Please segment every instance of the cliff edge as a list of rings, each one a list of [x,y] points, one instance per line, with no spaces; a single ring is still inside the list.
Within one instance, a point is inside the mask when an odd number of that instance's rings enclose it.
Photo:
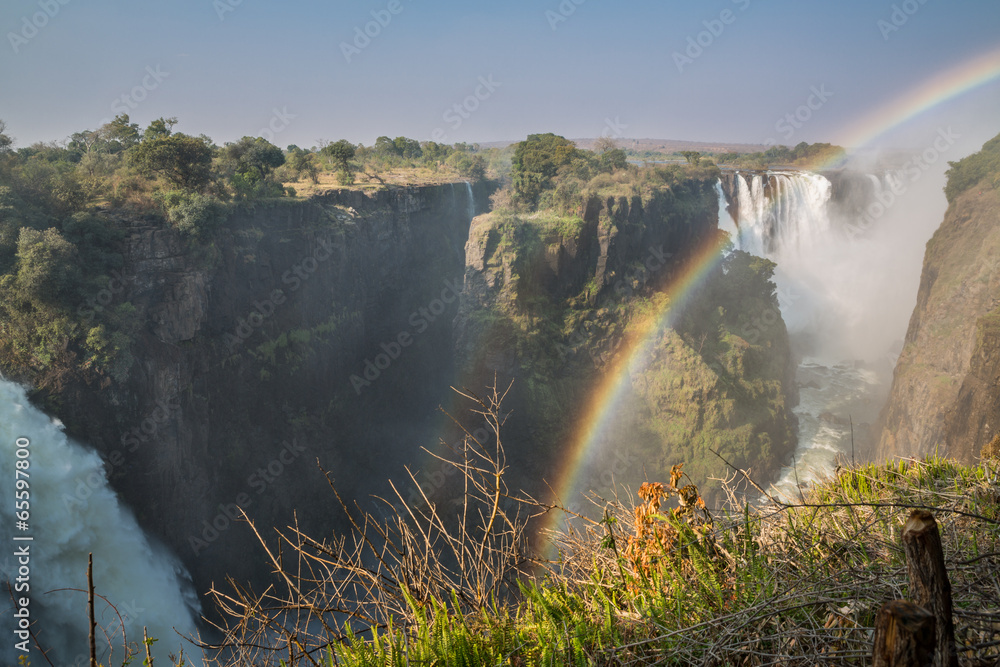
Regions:
[[[1000,136],[985,144],[982,151],[952,165],[946,190],[950,204],[942,224],[927,245],[918,296],[895,372],[890,397],[880,416],[881,433],[876,450],[876,457],[944,455],[971,465],[978,457],[982,447],[998,433],[1000,419],[1000,263]]]

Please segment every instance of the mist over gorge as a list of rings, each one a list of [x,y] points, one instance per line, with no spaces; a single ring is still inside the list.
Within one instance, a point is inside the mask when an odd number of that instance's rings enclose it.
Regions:
[[[996,532],[1000,404],[1000,142],[995,136],[1000,57],[989,22],[1000,10],[913,2],[894,8],[723,0],[722,6],[623,7],[575,0],[543,6],[435,7],[379,0],[371,8],[223,2],[204,19],[181,5],[109,7],[16,0],[0,10],[13,29],[0,120],[0,464],[0,510],[3,664],[122,667],[140,663],[203,665],[624,664],[865,663],[887,602],[913,590],[900,538],[910,507],[933,508],[954,593],[954,627],[963,665],[1000,660],[1000,533]]]
[[[36,385],[35,397],[65,424],[67,434],[101,456],[67,442],[84,464],[62,471],[60,503],[39,505],[61,522],[99,497],[127,506],[137,519],[122,534],[81,536],[35,566],[49,579],[99,544],[156,555],[146,578],[155,577],[177,599],[156,606],[167,618],[190,618],[198,592],[206,619],[219,618],[203,594],[226,579],[264,588],[270,579],[243,513],[260,529],[288,525],[317,536],[346,529],[346,517],[333,505],[324,470],[341,494],[374,512],[405,511],[399,502],[382,503],[412,472],[414,485],[397,500],[450,506],[460,483],[431,456],[468,433],[488,446],[494,437],[452,387],[474,394],[509,385],[502,434],[511,488],[585,512],[578,493],[609,494],[669,475],[679,462],[713,509],[725,504],[717,481],[734,464],[788,497],[824,478],[849,457],[884,456],[894,405],[877,421],[892,369],[893,297],[858,292],[859,285],[882,284],[913,256],[878,262],[894,224],[902,170],[719,167],[694,153],[682,164],[634,166],[617,147],[585,152],[557,135],[532,135],[516,146],[514,189],[483,177],[432,184],[325,189],[309,196],[230,204],[208,201],[196,215],[168,200],[163,218],[120,205],[103,206],[47,232],[23,231],[10,255],[10,289],[43,303],[61,293],[73,318],[102,326],[64,350],[91,360],[88,364],[54,363],[38,375],[11,353],[13,378]],[[990,382],[989,313],[984,310],[975,328],[972,369],[954,396],[965,412],[926,423],[978,428],[977,439],[989,442],[991,409],[974,389]],[[75,292],[67,286],[75,251],[117,267]],[[47,606],[41,616],[66,625],[66,642],[86,636],[64,607]],[[947,220],[979,220],[959,193]],[[962,246],[992,253],[989,234],[962,236]],[[78,233],[102,225],[119,230],[99,242]],[[13,181],[10,210],[31,213]],[[917,312],[934,302],[927,277],[926,269]],[[17,408],[35,426],[48,419],[34,408]],[[920,352],[912,325],[903,359]],[[989,278],[968,309],[983,310]],[[879,318],[878,337],[857,328]],[[568,169],[546,173],[554,154]],[[415,150],[414,144],[396,139],[391,150]],[[20,321],[26,332],[38,324],[37,314]],[[109,333],[117,351],[99,354]],[[893,392],[904,382],[900,364]]]

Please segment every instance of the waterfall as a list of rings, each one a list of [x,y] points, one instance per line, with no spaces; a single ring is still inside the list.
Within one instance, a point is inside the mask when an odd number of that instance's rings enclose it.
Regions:
[[[122,506],[107,483],[103,461],[97,454],[69,440],[60,424],[31,405],[22,386],[0,379],[0,460],[5,481],[0,509],[0,532],[13,538],[4,549],[7,554],[0,562],[0,579],[25,587],[14,595],[27,600],[33,629],[55,665],[88,665],[87,636],[87,593],[50,590],[75,589],[86,591],[88,553],[93,553],[95,592],[114,604],[124,621],[128,641],[141,643],[143,627],[158,640],[153,646],[156,664],[168,664],[168,653],[178,654],[183,646],[188,664],[201,665],[197,656],[187,657],[193,647],[179,638],[173,629],[189,637],[195,632],[194,616],[200,612],[192,583],[178,560],[145,536],[130,511]],[[117,614],[99,598],[94,597],[99,649],[102,645],[102,627],[115,642],[114,660],[122,659],[121,636]],[[15,468],[20,460],[23,471],[29,516],[15,516]],[[5,664],[16,664],[18,655],[9,636],[1,653]],[[10,557],[19,549],[28,549],[26,574],[22,557]],[[31,664],[43,664],[43,658],[32,648]],[[3,611],[9,619],[14,612],[9,604]],[[27,529],[19,522],[26,517]],[[106,652],[102,662],[109,664]]]
[[[826,207],[832,192],[831,182],[821,175],[804,172],[774,172],[751,174],[749,178],[737,172],[734,176],[739,203],[737,224],[738,234],[734,241],[738,249],[762,256],[771,256],[786,250],[796,251],[822,241],[831,229]]]
[[[470,220],[474,218],[476,214],[475,203],[473,191],[470,181],[464,181],[467,195],[467,214]]]
[[[718,180],[715,185],[718,200],[719,210],[719,221],[718,225],[719,229],[728,233],[735,246],[738,242],[739,230],[732,214],[731,215],[729,204],[724,191],[721,180]]]
[[[875,420],[887,379],[881,371],[891,371],[889,364],[881,363],[892,339],[905,332],[905,321],[886,323],[881,314],[888,308],[880,286],[894,278],[884,259],[885,243],[880,247],[867,235],[844,233],[855,221],[835,218],[832,182],[822,175],[808,172],[771,171],[730,175],[726,188],[721,181],[716,186],[733,201],[727,209],[736,213],[732,217],[720,207],[719,228],[731,232],[736,248],[774,261],[777,290],[783,316],[801,361],[797,373],[801,401],[794,411],[799,421],[798,446],[793,464],[784,469],[775,485],[785,498],[797,498],[796,484],[808,485],[832,472],[839,458],[851,458],[852,426]],[[870,181],[875,195],[890,182],[874,175],[856,177],[854,183]],[[855,201],[859,210],[868,202]]]

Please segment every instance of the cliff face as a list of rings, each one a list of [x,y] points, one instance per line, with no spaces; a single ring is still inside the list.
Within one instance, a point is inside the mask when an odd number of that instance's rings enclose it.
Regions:
[[[897,364],[889,400],[881,415],[882,431],[876,454],[880,457],[929,455],[936,452],[972,464],[985,444],[997,433],[1000,399],[1000,341],[997,323],[1000,287],[1000,195],[994,187],[972,188],[952,201],[942,225],[928,243],[917,301],[911,318],[904,347]]]
[[[95,446],[106,458],[109,477],[146,529],[164,541],[187,564],[201,591],[228,574],[246,580],[260,574],[259,548],[247,527],[234,521],[240,507],[263,526],[287,526],[295,509],[303,526],[323,535],[330,529],[332,495],[316,466],[318,460],[347,496],[365,497],[415,456],[451,374],[451,328],[464,266],[463,248],[474,209],[485,207],[488,187],[459,184],[381,191],[371,195],[344,191],[317,199],[262,206],[232,214],[210,243],[189,244],[174,231],[135,226],[124,247],[125,262],[108,307],[130,301],[141,325],[127,382],[100,387],[74,384],[59,395],[58,413],[71,435]]]
[[[554,485],[572,452],[577,431],[603,406],[592,403],[599,383],[616,374],[632,340],[651,318],[670,306],[665,289],[675,282],[695,251],[717,234],[718,200],[713,181],[690,181],[640,196],[592,198],[571,215],[493,213],[475,218],[466,249],[466,279],[456,330],[460,373],[470,388],[498,379],[502,387],[515,380],[505,405],[511,411],[505,443],[512,469],[531,488],[546,493],[542,480]],[[620,483],[663,480],[671,465],[682,462],[697,484],[712,489],[708,477],[725,468],[707,449],[711,447],[765,479],[783,464],[795,444],[793,363],[785,328],[771,290],[769,263],[738,252],[710,275],[671,325],[653,334],[649,357],[632,375],[607,429],[608,441],[591,448],[588,469],[577,472],[586,489],[608,491],[612,476]],[[774,316],[773,326],[758,330],[749,323],[763,313]]]
[[[147,530],[181,557],[201,591],[227,577],[260,581],[265,572],[255,536],[236,519],[241,509],[262,528],[288,525],[295,517],[306,534],[327,535],[343,521],[317,463],[327,471],[345,499],[389,494],[384,480],[404,478],[403,465],[411,465],[432,490],[447,491],[438,471],[421,469],[420,446],[431,446],[442,429],[439,404],[464,417],[449,384],[480,392],[495,379],[517,381],[504,407],[513,414],[504,431],[514,486],[542,492],[565,454],[566,434],[585,416],[588,391],[613,364],[636,323],[667,304],[660,287],[671,283],[692,252],[716,233],[717,199],[712,181],[683,181],[642,196],[591,198],[572,216],[536,213],[524,220],[499,213],[472,217],[486,207],[489,186],[444,185],[365,194],[344,191],[313,200],[264,205],[232,214],[210,241],[191,244],[175,232],[134,222],[123,251],[126,263],[97,308],[131,303],[140,329],[125,382],[93,386],[70,382],[57,396],[57,411],[71,435],[95,446],[104,455],[109,478]],[[718,468],[700,459],[707,445],[764,475],[782,463],[794,444],[792,361],[766,265],[735,254],[726,271],[716,269],[683,317],[662,333],[647,370],[633,382],[634,407],[614,429],[629,446],[606,450],[588,487],[601,488],[611,470],[620,481],[658,475],[681,460],[699,481]],[[760,315],[771,311],[779,323],[760,328]]]

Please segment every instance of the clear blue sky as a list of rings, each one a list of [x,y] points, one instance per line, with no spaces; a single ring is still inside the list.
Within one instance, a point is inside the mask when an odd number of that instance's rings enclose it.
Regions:
[[[261,133],[277,112],[295,117],[275,121],[275,144],[311,146],[319,139],[372,143],[379,134],[429,139],[438,128],[447,142],[521,139],[528,133],[552,131],[570,137],[593,137],[606,131],[606,119],[619,119],[622,136],[740,142],[830,141],[855,119],[940,71],[1000,44],[1000,4],[994,0],[793,0],[711,0],[707,2],[579,0],[472,2],[417,0],[310,1],[238,0],[4,0],[0,9],[0,115],[20,147],[38,140],[60,140],[77,130],[94,128],[124,107],[143,127],[158,116],[177,116],[181,132],[208,134],[219,143]],[[1000,131],[1000,86],[992,84],[940,108],[934,122],[997,122],[990,135]],[[805,103],[814,85],[833,93],[787,141],[776,130],[776,122]],[[374,20],[372,12],[391,18],[366,45],[347,60],[341,47]],[[703,51],[679,70],[674,58],[705,30],[721,28],[719,35],[702,34]],[[476,92],[481,77],[500,85],[483,88],[466,118],[446,112]],[[878,22],[891,23],[894,5],[912,10],[898,29],[888,33]],[[34,16],[43,26],[35,33],[23,23]],[[141,99],[120,99],[135,90]]]

